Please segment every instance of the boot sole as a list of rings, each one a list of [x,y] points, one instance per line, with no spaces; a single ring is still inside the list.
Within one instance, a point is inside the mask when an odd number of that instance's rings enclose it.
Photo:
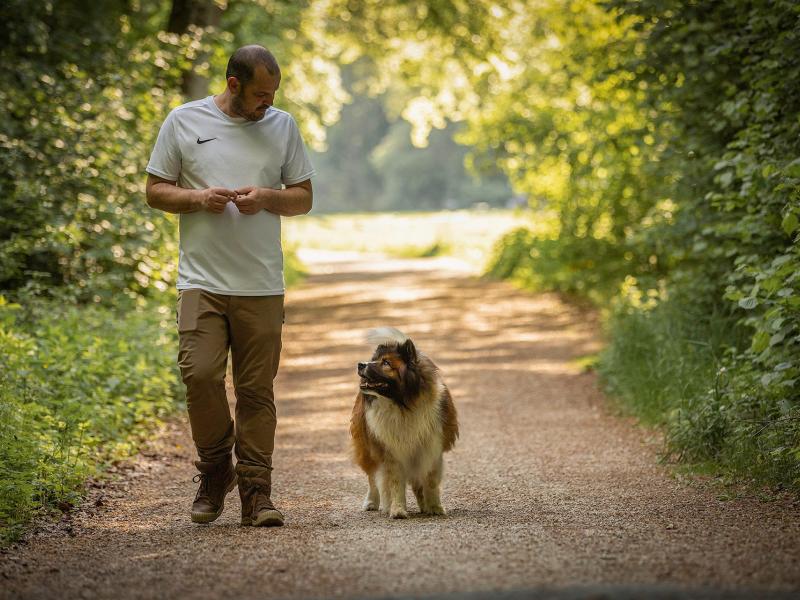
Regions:
[[[283,526],[284,522],[283,514],[276,510],[274,511],[268,510],[260,512],[258,516],[252,520],[251,525],[255,527],[272,527]]]
[[[216,520],[222,513],[224,509],[224,505],[225,497],[223,496],[219,510],[215,513],[211,513],[191,512],[191,521],[195,523],[204,524],[210,523]],[[236,476],[226,490],[225,495],[231,492],[236,485],[237,481],[237,477]]]

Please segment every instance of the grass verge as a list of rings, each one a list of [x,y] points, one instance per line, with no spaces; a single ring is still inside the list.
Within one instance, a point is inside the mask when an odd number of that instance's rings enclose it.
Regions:
[[[366,213],[310,215],[284,220],[285,239],[289,245],[306,249],[379,253],[401,258],[421,258],[448,255],[481,266],[487,261],[498,238],[508,231],[525,223],[533,226],[531,219],[526,218],[524,211],[499,209],[465,210],[424,213]]]
[[[76,306],[62,300],[33,300],[23,306],[2,301],[0,305],[0,489],[0,544],[16,540],[30,521],[70,507],[80,500],[85,479],[101,472],[105,464],[130,456],[144,436],[155,428],[165,416],[174,411],[181,394],[175,359],[176,339],[173,310],[166,306],[129,307],[125,312],[100,306]]]

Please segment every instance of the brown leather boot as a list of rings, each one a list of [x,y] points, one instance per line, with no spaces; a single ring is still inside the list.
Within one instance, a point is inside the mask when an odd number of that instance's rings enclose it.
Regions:
[[[247,526],[281,526],[285,523],[283,514],[275,508],[270,498],[271,492],[271,473],[267,471],[259,477],[245,477],[240,474],[238,482],[242,508],[242,517],[241,524]]]
[[[196,461],[195,465],[200,473],[193,478],[194,482],[201,482],[192,507],[191,520],[196,523],[210,523],[217,519],[223,511],[225,495],[232,490],[236,483],[237,477],[230,458],[223,462],[215,463]]]

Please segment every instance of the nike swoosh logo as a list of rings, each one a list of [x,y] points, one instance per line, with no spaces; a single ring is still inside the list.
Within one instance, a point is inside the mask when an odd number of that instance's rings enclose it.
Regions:
[[[216,137],[214,138],[210,138],[205,140],[201,140],[198,136],[197,140],[197,144],[203,144],[210,141],[218,139]]]

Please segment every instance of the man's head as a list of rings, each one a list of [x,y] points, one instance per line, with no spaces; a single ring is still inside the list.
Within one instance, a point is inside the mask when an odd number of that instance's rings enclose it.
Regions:
[[[266,49],[257,45],[248,45],[236,50],[229,60],[226,73],[228,91],[231,95],[231,109],[237,115],[251,121],[259,121],[274,101],[274,96],[280,84],[281,73],[275,57]]]

